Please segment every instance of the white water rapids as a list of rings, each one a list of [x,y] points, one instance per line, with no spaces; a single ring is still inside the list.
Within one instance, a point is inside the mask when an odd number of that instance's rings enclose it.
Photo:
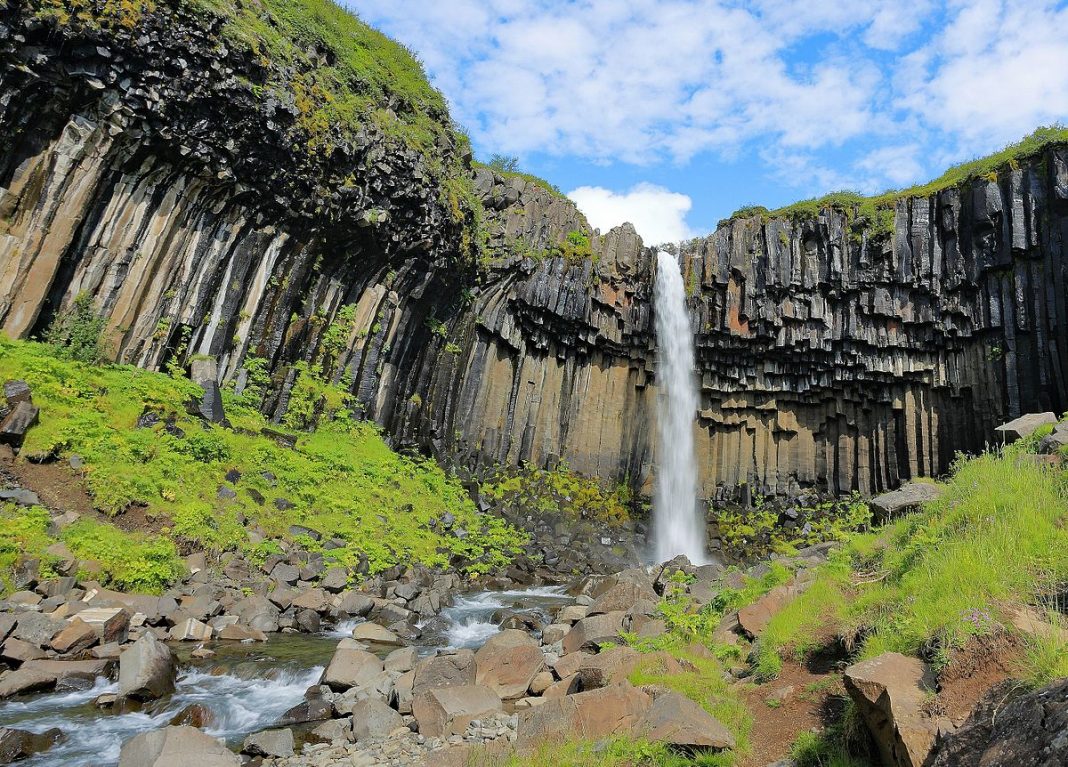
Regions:
[[[653,554],[656,562],[662,562],[683,553],[695,564],[707,563],[705,551],[705,525],[697,507],[697,473],[693,435],[693,429],[698,403],[695,374],[693,334],[686,305],[685,287],[679,263],[674,255],[661,251],[658,256],[654,301],[655,326],[658,350],[657,373],[657,467],[654,494],[653,519]]]

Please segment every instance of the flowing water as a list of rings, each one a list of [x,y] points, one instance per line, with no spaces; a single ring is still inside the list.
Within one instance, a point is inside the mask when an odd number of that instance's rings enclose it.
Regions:
[[[57,726],[66,735],[65,740],[48,751],[20,764],[30,767],[112,767],[117,764],[122,743],[138,734],[166,726],[173,716],[190,704],[200,704],[211,710],[214,720],[204,731],[237,747],[248,734],[272,727],[283,713],[302,701],[305,691],[318,681],[340,638],[347,637],[362,618],[342,623],[317,635],[273,635],[267,643],[210,643],[217,656],[197,661],[188,654],[198,645],[190,643],[175,646],[181,670],[174,695],[155,704],[148,704],[142,712],[114,714],[96,708],[92,703],[99,695],[117,692],[117,684],[100,678],[91,689],[69,693],[35,695],[0,703],[0,725],[39,733]],[[508,610],[533,616],[546,623],[555,610],[574,601],[563,593],[563,588],[547,587],[519,591],[485,592],[458,597],[454,606],[443,609],[440,615],[449,622],[441,646],[475,649],[500,630],[493,620],[495,612]],[[433,652],[435,646],[419,647],[420,652]],[[392,648],[375,648],[382,656]]]
[[[705,525],[697,507],[697,473],[693,435],[693,430],[698,404],[694,358],[693,334],[686,305],[685,288],[679,263],[674,255],[661,251],[658,256],[654,301],[655,326],[658,350],[657,371],[658,396],[657,405],[657,453],[658,463],[654,493],[653,556],[658,563],[683,553],[695,564],[705,564]]]
[[[548,622],[548,617],[556,609],[574,601],[564,593],[563,587],[544,587],[532,589],[512,591],[486,592],[460,597],[453,606],[443,609],[441,613],[451,624],[445,635],[448,646],[456,648],[477,648],[500,630],[493,617],[499,610],[506,609],[533,616],[544,622]]]

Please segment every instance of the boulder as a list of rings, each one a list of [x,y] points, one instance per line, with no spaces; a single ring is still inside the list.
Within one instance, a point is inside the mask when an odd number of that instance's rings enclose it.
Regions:
[[[218,633],[218,638],[222,640],[233,641],[259,641],[263,642],[267,641],[267,637],[264,631],[235,623],[224,626]]]
[[[328,720],[312,729],[310,733],[311,738],[315,741],[327,743],[346,742],[352,742],[352,723],[351,718]]]
[[[544,657],[537,641],[524,632],[517,630],[505,630],[493,636],[475,653],[476,671],[475,684],[489,687],[504,701],[524,697],[534,677],[544,668]]]
[[[623,627],[625,612],[616,611],[584,618],[576,622],[569,633],[562,639],[564,653],[572,653],[582,649],[590,649],[604,643],[617,642]]]
[[[342,592],[348,584],[349,579],[349,575],[346,569],[341,567],[332,567],[327,570],[321,581],[321,587],[327,591],[334,593]]]
[[[637,728],[637,732],[650,741],[661,742],[689,750],[721,750],[735,748],[735,739],[731,733],[699,704],[675,691],[656,691],[651,704]]]
[[[1013,767],[1060,767],[1068,762],[1068,680],[1061,680],[1039,690],[1031,691],[1011,680],[990,689],[979,702],[965,723],[954,732],[946,735],[939,743],[931,767],[993,767],[997,765],[1009,765]]]
[[[99,637],[94,627],[75,616],[58,634],[51,639],[51,647],[59,653],[72,653],[87,649],[98,643]]]
[[[219,741],[195,728],[187,726],[169,726],[164,728],[143,733],[127,741],[122,747],[118,767],[186,767],[191,764],[197,767],[240,767],[242,760]]]
[[[399,713],[380,700],[374,699],[365,699],[355,703],[352,708],[352,736],[358,741],[387,737],[395,730],[405,727],[404,721]]]
[[[566,623],[554,623],[546,626],[542,631],[542,640],[545,645],[552,645],[563,640],[570,631],[571,626]]]
[[[546,700],[542,705],[518,712],[517,738],[520,744],[532,744],[556,738],[565,733],[570,737],[593,740],[633,732],[641,723],[652,702],[648,694],[629,685],[619,685]]]
[[[370,613],[374,606],[374,601],[367,595],[351,591],[343,594],[337,608],[338,612],[349,616],[364,617]]]
[[[336,711],[332,702],[322,697],[312,697],[286,711],[279,719],[277,724],[285,726],[325,720],[335,717]]]
[[[404,643],[396,634],[377,624],[369,622],[365,622],[357,625],[353,630],[352,636],[355,640],[374,644],[385,645],[402,646]]]
[[[489,687],[474,685],[431,689],[414,697],[412,706],[413,712],[419,727],[419,733],[426,737],[446,737],[450,735],[462,735],[471,721],[491,715],[501,710],[502,702],[498,695]]]
[[[934,745],[940,729],[951,730],[948,720],[932,719],[923,713],[927,696],[935,690],[936,681],[932,672],[921,660],[894,653],[886,653],[873,659],[854,664],[846,669],[844,677],[845,686],[878,746],[883,764],[889,767],[923,767]]]
[[[231,608],[229,612],[237,617],[239,622],[245,626],[266,633],[277,632],[279,627],[279,611],[265,596],[253,595],[243,599]]]
[[[66,627],[66,621],[58,620],[37,612],[28,612],[20,615],[11,636],[42,648],[50,646],[53,637]]]
[[[638,579],[621,579],[613,584],[604,592],[595,598],[594,602],[588,608],[588,616],[614,612],[627,612],[634,605],[643,601],[650,602],[655,604],[659,598],[653,588],[651,581],[645,581]]]
[[[10,636],[4,643],[2,649],[0,649],[0,659],[16,665],[32,659],[42,658],[46,655],[42,649],[38,646]]]
[[[294,755],[294,743],[293,730],[286,728],[263,731],[249,735],[242,743],[242,753],[253,756],[271,757],[280,758]]]
[[[16,448],[21,446],[25,438],[25,434],[38,422],[40,409],[25,400],[18,402],[0,421],[0,444],[7,444]]]
[[[174,692],[175,686],[176,663],[172,651],[149,631],[121,653],[119,660],[119,670],[118,691],[120,696],[141,700],[153,700]]]
[[[0,680],[0,699],[5,699],[17,695],[38,692],[54,688],[57,679],[55,674],[49,673],[39,669],[19,668],[3,676]]]
[[[944,487],[933,483],[918,483],[908,483],[897,490],[880,495],[870,500],[869,506],[876,520],[885,521],[904,513],[917,510],[925,503],[936,500],[944,493]]]
[[[213,634],[212,628],[206,624],[193,618],[188,618],[172,628],[170,632],[170,639],[178,641],[207,641],[211,639]]]
[[[77,615],[78,619],[91,626],[97,631],[102,644],[115,642],[122,643],[126,641],[128,635],[131,613],[123,607],[91,607],[80,611]]]
[[[52,728],[40,734],[0,726],[0,765],[6,765],[45,752],[64,738],[63,733],[57,728]]]
[[[373,684],[383,670],[383,663],[381,659],[363,649],[353,640],[341,640],[323,674],[321,682],[336,691],[343,691],[353,687],[358,687]]]
[[[586,655],[576,671],[581,689],[590,690],[623,683],[638,666],[642,658],[641,654],[629,647],[613,647],[596,655]]]
[[[476,666],[473,652],[469,650],[462,650],[450,655],[441,655],[424,659],[415,666],[412,694],[415,698],[427,690],[453,687],[474,685],[476,677]]]
[[[384,667],[386,671],[404,673],[413,669],[418,659],[418,653],[414,647],[407,647],[394,650],[388,654],[384,661]]]
[[[995,435],[1002,444],[1009,444],[1028,437],[1036,431],[1040,426],[1058,424],[1058,418],[1052,411],[1042,413],[1029,413],[995,428]]]
[[[169,720],[168,724],[172,726],[192,726],[200,729],[204,729],[211,725],[214,721],[215,717],[211,709],[204,705],[200,704],[190,704],[182,709]]]
[[[109,659],[87,660],[82,661],[35,659],[24,663],[21,669],[39,671],[51,675],[56,679],[57,688],[78,689],[87,689],[99,677],[109,677],[114,669],[114,662]]]

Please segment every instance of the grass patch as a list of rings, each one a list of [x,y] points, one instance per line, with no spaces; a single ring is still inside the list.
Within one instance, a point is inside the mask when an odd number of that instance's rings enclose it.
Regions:
[[[514,756],[502,763],[477,756],[471,758],[467,763],[468,767],[728,767],[734,763],[733,755],[729,752],[696,755],[692,757],[674,751],[664,744],[625,738],[612,738],[595,742],[585,741],[553,741],[541,744],[533,752]]]
[[[326,559],[350,566],[365,560],[371,574],[403,561],[445,566],[454,555],[462,558],[468,572],[487,572],[507,563],[526,538],[497,517],[479,514],[460,483],[430,461],[403,456],[389,449],[374,424],[339,417],[311,433],[293,433],[296,449],[287,448],[259,432],[268,424],[254,407],[229,394],[225,398],[233,430],[208,425],[187,413],[184,404],[201,390],[186,379],[120,365],[92,366],[61,358],[51,345],[0,340],[0,377],[27,379],[41,412],[41,423],[28,433],[23,454],[81,455],[94,505],[112,517],[136,504],[162,523],[169,538],[211,551],[242,550],[252,555],[264,554],[271,544],[251,544],[242,518],[271,538],[293,539],[288,528],[296,523],[324,533],[324,541],[300,540],[310,550],[321,549],[326,539],[335,538],[343,545],[323,552]],[[146,409],[159,417],[151,427],[137,428],[137,421]],[[227,484],[225,474],[237,470],[241,480]],[[237,494],[235,498],[219,497],[223,485]],[[448,515],[455,519],[450,530],[440,521]]]
[[[735,754],[748,754],[751,750],[750,739],[753,721],[752,715],[725,679],[724,669],[717,659],[701,652],[696,652],[691,648],[672,650],[672,655],[682,662],[687,670],[681,673],[667,673],[660,659],[654,655],[644,658],[639,666],[630,676],[629,680],[634,686],[649,685],[659,685],[672,690],[699,704],[731,732],[736,741]]]
[[[946,660],[951,649],[961,647],[971,637],[999,630],[1002,605],[1047,603],[1068,584],[1068,477],[1064,471],[1042,467],[1019,458],[1026,445],[957,461],[942,497],[919,512],[890,524],[878,533],[856,535],[834,559],[819,570],[815,584],[770,623],[760,642],[757,664],[770,676],[778,658],[791,651],[804,652],[820,625],[835,626],[844,636],[864,636],[859,655],[865,658],[891,651]],[[1022,660],[1024,674],[1038,681],[1068,672],[1062,647],[1052,641],[1035,643]]]
[[[43,579],[55,576],[56,557],[49,555],[45,549],[58,542],[65,543],[71,552],[81,560],[93,560],[99,567],[82,571],[79,575],[97,580],[105,585],[136,592],[159,593],[183,573],[183,565],[173,542],[162,536],[129,534],[112,525],[85,519],[80,520],[63,531],[58,539],[49,534],[50,513],[40,506],[24,509],[11,504],[2,504],[0,508],[0,591],[6,593],[13,589],[12,573],[22,559],[36,559],[40,561],[38,576]]]

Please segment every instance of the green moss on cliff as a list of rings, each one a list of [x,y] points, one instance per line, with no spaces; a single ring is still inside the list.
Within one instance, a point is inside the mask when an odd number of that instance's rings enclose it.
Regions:
[[[856,237],[866,231],[871,238],[888,235],[893,229],[894,209],[898,200],[928,196],[979,179],[996,181],[1000,174],[1018,168],[1021,162],[1039,154],[1050,146],[1068,143],[1068,128],[1058,125],[1039,127],[1031,134],[993,154],[954,166],[931,182],[873,196],[866,196],[847,190],[833,192],[823,196],[802,201],[770,211],[762,206],[744,206],[719,224],[723,225],[733,220],[758,216],[765,222],[777,218],[799,221],[812,220],[825,210],[837,210],[851,215],[851,226]]]

